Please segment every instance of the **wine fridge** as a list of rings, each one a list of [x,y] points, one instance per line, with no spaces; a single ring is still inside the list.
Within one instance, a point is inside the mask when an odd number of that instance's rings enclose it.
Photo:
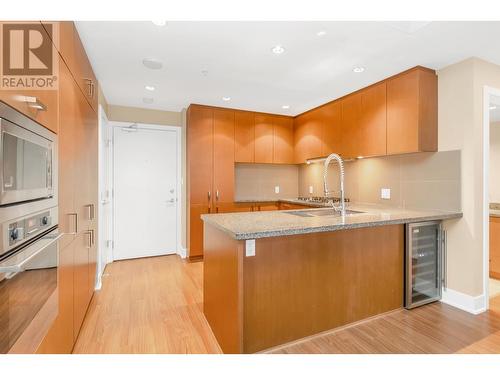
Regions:
[[[406,224],[405,279],[405,308],[409,309],[441,299],[442,291],[442,283],[443,263],[442,259],[443,249],[443,242],[444,236],[441,221],[425,222]]]

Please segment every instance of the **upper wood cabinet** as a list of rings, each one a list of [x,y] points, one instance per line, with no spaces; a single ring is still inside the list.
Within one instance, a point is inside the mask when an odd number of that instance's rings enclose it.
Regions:
[[[234,124],[235,118],[234,111],[223,109],[213,109],[213,188],[216,211],[220,203],[232,202],[234,199],[234,144],[235,129]]]
[[[321,155],[323,146],[322,144],[323,128],[320,113],[320,109],[316,109],[297,116],[294,120],[294,159],[295,163],[304,163],[308,159],[323,156]]]
[[[361,110],[359,120],[359,127],[356,136],[358,156],[377,156],[386,154],[386,122],[387,118],[386,113],[386,83],[382,82],[371,86],[361,91]]]
[[[321,156],[326,156],[332,153],[342,153],[343,151],[342,115],[342,105],[339,101],[329,103],[319,108],[318,109],[322,123],[322,132],[323,138]]]
[[[359,149],[358,145],[360,130],[360,124],[362,105],[361,93],[356,93],[346,97],[341,100],[342,112],[342,138],[343,142],[341,152],[342,157],[347,158],[355,157],[359,155]]]
[[[437,77],[434,71],[422,67],[418,67],[387,80],[387,154],[397,154],[426,151],[437,151]]]
[[[274,132],[273,127],[273,116],[269,115],[261,114],[255,114],[255,163],[273,163],[273,143],[274,145],[273,136]]]
[[[255,160],[255,116],[253,112],[235,111],[235,162],[248,163],[253,163]]]
[[[275,116],[273,119],[273,155],[272,162],[280,164],[292,164],[294,161],[294,157],[293,146],[294,136],[293,119],[289,117]]]
[[[71,21],[44,22],[42,20],[42,25],[53,24],[59,28],[59,32],[54,34],[55,37],[53,41],[63,59],[67,65],[78,85],[92,108],[97,112],[98,104],[98,83],[89,60],[86,52],[74,23]]]

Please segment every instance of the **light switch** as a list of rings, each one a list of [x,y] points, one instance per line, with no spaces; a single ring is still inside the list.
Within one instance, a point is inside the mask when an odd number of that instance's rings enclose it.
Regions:
[[[381,199],[390,199],[391,195],[391,189],[389,188],[382,188],[381,191]]]
[[[251,256],[255,256],[255,239],[251,239],[253,240],[246,240],[246,247],[245,245],[246,251],[246,255],[247,257]]]
[[[279,194],[280,190],[280,186],[275,186],[275,193],[278,194]]]
[[[309,187],[309,194],[313,194],[313,187],[311,184]]]

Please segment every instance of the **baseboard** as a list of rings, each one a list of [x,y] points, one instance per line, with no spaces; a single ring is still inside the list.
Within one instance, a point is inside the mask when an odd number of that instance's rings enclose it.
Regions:
[[[187,254],[187,249],[181,246],[179,246],[177,253],[182,259],[186,258]]]
[[[443,289],[441,302],[445,303],[470,313],[473,314],[478,314],[486,311],[485,299],[484,294],[477,296],[471,296],[448,288]]]
[[[99,276],[95,287],[95,290],[101,290],[102,286],[102,281],[101,276]]]

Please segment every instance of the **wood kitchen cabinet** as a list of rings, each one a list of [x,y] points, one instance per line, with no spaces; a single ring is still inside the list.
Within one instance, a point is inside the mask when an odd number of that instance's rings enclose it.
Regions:
[[[490,232],[489,236],[490,240],[489,257],[489,275],[491,278],[500,279],[500,217],[490,216]]]
[[[213,109],[213,187],[212,189],[214,202],[214,206],[217,212],[221,203],[232,203],[234,199],[234,116],[234,111],[222,109]]]
[[[98,83],[87,55],[82,43],[74,22],[70,21],[53,21],[55,22],[42,21],[43,26],[51,25],[58,28],[58,32],[54,33],[53,42],[65,62],[74,78],[91,107],[97,112],[98,104]]]
[[[273,155],[272,162],[276,164],[293,164],[294,160],[294,153],[293,148],[294,136],[293,119],[289,117],[275,116],[273,119]]]
[[[378,156],[386,154],[386,83],[382,82],[371,86],[361,91],[361,109],[359,121],[359,127],[356,133],[356,139],[358,152],[358,156]]]
[[[437,77],[434,71],[423,67],[417,67],[387,80],[387,154],[398,154],[428,151],[437,151]]]
[[[255,163],[273,163],[273,152],[274,142],[273,138],[274,132],[273,122],[274,122],[273,116],[269,115],[261,114],[255,114]]]
[[[342,115],[342,107],[339,101],[329,103],[319,108],[318,111],[322,124],[322,150],[321,155],[326,156],[332,153],[336,153],[340,154],[343,152]]]
[[[253,112],[235,111],[235,162],[246,163],[251,163],[255,162],[255,115]]]
[[[320,157],[322,152],[322,139],[323,135],[322,126],[322,122],[319,116],[318,116],[320,110],[316,109],[297,116],[294,120],[294,163],[305,163],[307,159]]]
[[[58,174],[59,224],[60,232],[66,234],[60,239],[59,296],[59,314],[38,350],[39,353],[70,353],[77,337],[95,288],[97,253],[97,234],[98,164],[98,124],[97,115],[76,81],[75,77],[61,57],[59,64],[59,82],[58,99],[60,104],[58,114],[60,122],[58,134]]]
[[[358,137],[360,124],[362,105],[361,93],[356,93],[346,97],[341,100],[342,112],[342,136],[343,142],[341,155],[345,158],[352,158],[360,155],[358,145]]]
[[[234,203],[234,171],[235,147],[234,143],[235,133],[234,127],[235,117],[234,111],[201,106],[189,106],[187,117],[188,181],[189,216],[188,221],[188,246],[190,258],[203,256],[203,226],[200,215],[207,213],[228,212],[228,208]]]

